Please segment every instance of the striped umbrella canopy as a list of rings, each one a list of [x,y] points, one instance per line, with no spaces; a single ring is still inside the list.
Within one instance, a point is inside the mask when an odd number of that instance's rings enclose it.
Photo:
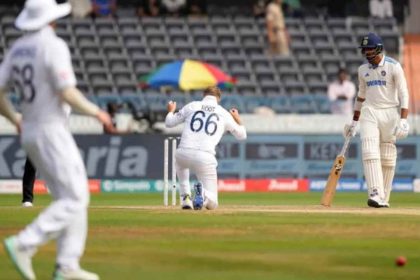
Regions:
[[[210,86],[214,86],[216,85],[222,88],[230,88],[236,81],[234,78],[228,75],[214,65],[199,61],[186,59],[184,60],[180,60],[165,64],[159,67],[151,73],[141,78],[140,82],[143,87],[149,87],[158,88],[162,86],[169,86],[178,87],[184,91],[204,89]]]

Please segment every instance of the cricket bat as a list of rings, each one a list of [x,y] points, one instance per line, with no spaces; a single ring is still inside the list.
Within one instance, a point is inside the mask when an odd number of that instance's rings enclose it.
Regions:
[[[328,207],[331,206],[332,201],[334,197],[336,190],[337,184],[339,180],[346,161],[345,154],[348,148],[351,138],[349,135],[345,140],[344,144],[340,153],[336,158],[332,167],[325,187],[321,201],[321,205]]]

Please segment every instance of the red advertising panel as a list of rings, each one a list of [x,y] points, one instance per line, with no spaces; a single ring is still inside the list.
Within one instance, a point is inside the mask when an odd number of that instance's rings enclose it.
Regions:
[[[34,193],[39,194],[44,194],[48,192],[44,181],[42,180],[36,180],[34,186]],[[90,193],[99,193],[100,191],[100,180],[88,180],[89,188]]]
[[[227,191],[250,192],[307,192],[309,189],[309,181],[306,179],[282,178],[277,178],[275,179],[243,179],[245,180],[235,179],[219,180],[219,191]]]

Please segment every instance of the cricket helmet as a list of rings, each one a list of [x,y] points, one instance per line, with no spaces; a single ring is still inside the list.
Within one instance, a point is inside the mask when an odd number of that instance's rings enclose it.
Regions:
[[[370,62],[374,61],[375,57],[381,53],[382,53],[384,48],[382,39],[377,34],[373,33],[368,33],[367,35],[363,37],[361,43],[359,47],[360,48],[363,55],[365,55],[366,59]],[[375,51],[372,53],[366,54],[366,50],[370,49],[369,50],[373,49]]]

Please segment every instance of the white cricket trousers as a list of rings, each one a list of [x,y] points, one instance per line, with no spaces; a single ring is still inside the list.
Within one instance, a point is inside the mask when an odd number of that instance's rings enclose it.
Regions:
[[[57,238],[57,265],[74,269],[79,268],[79,260],[84,252],[87,233],[87,209],[89,202],[89,192],[86,171],[80,153],[70,132],[65,124],[57,123],[49,123],[37,125],[24,124],[21,139],[22,145],[41,176],[45,181],[53,198],[53,202],[45,209],[41,213],[34,221],[18,234],[18,244],[24,248],[35,250],[39,246],[45,243],[50,239]]]
[[[388,204],[392,187],[392,182],[394,177],[397,156],[397,152],[395,144],[396,139],[393,133],[399,119],[399,112],[398,108],[377,109],[366,106],[361,109],[360,126],[360,131],[362,146],[362,156],[369,197],[370,196],[378,195],[385,202]]]
[[[217,165],[217,161],[214,155],[208,152],[192,149],[178,148],[176,154],[176,169],[178,178],[180,185],[180,192],[181,196],[186,194],[191,195],[190,178],[190,171],[195,174],[199,182],[201,182],[203,186],[203,194],[206,200],[204,206],[210,209],[215,209],[218,205]]]
[[[361,138],[375,138],[382,143],[395,143],[396,139],[393,133],[399,119],[399,113],[398,108],[376,109],[367,106],[362,108],[361,112],[360,121],[360,132]]]

